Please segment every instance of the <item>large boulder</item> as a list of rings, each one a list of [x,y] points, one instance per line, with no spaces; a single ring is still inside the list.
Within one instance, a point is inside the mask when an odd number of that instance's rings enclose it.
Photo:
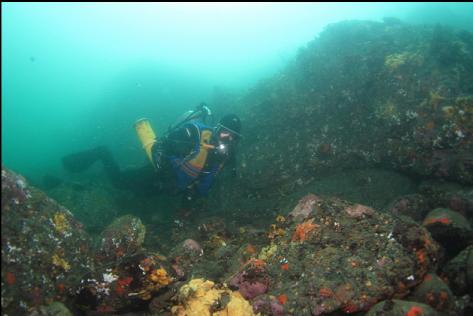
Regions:
[[[361,204],[353,204],[343,200],[309,195],[300,200],[300,205],[296,207],[288,219],[279,218],[269,235],[272,240],[270,244],[263,248],[256,257],[248,261],[243,267],[229,278],[229,284],[238,289],[243,296],[252,300],[255,310],[276,311],[276,301],[283,307],[285,314],[304,315],[321,315],[341,311],[345,313],[351,313],[368,310],[372,305],[386,297],[405,297],[411,289],[421,282],[428,271],[436,268],[439,247],[425,228],[407,219],[396,218]],[[278,299],[271,302],[270,296]]]
[[[464,216],[457,212],[446,208],[436,208],[427,214],[423,222],[423,224],[429,231],[435,240],[439,242],[446,250],[447,254],[453,256],[457,254],[467,246],[473,243],[473,231],[468,221]]]
[[[295,59],[276,75],[260,82],[244,95],[216,100],[217,106],[227,109],[230,104],[245,122],[245,134],[252,136],[242,138],[239,155],[241,192],[248,196],[270,195],[275,196],[289,194],[326,174],[336,172],[344,168],[377,167],[398,171],[424,179],[432,178],[447,179],[466,184],[473,184],[473,37],[471,33],[446,27],[370,21],[344,21],[329,25],[316,38],[301,49]],[[221,198],[226,204],[239,203]],[[233,190],[223,193],[231,197]]]
[[[1,229],[2,249],[2,313],[10,315],[22,315],[55,301],[67,302],[68,295],[72,293],[76,285],[83,275],[94,269],[95,265],[90,248],[90,239],[83,229],[82,224],[75,219],[70,211],[49,198],[42,192],[33,187],[22,177],[7,169],[2,167]]]

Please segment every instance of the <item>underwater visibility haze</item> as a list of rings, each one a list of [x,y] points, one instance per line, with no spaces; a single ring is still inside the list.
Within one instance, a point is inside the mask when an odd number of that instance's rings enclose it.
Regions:
[[[473,307],[473,3],[24,3],[2,2],[2,315],[341,315],[472,315]]]
[[[87,148],[96,144],[110,144],[125,164],[138,162],[137,143],[131,128],[135,118],[148,116],[162,132],[178,115],[203,101],[209,102],[215,88],[248,89],[259,80],[280,70],[297,52],[320,32],[327,24],[347,19],[366,19],[379,20],[387,16],[405,17],[420,11],[415,4],[369,4],[365,3],[343,4],[326,3],[194,4],[173,4],[37,3],[2,3],[2,154],[4,163],[38,181],[47,170],[53,173],[61,172],[57,157],[74,150]],[[451,11],[451,23],[463,23],[471,10],[467,4],[445,5],[438,10],[428,9],[439,15],[432,22],[444,22],[447,11]]]

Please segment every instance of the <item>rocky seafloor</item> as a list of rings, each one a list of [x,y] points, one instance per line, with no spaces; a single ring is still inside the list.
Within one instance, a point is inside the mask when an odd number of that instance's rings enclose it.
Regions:
[[[386,210],[378,210],[362,204],[324,195],[309,194],[302,196],[291,208],[283,209],[262,228],[247,224],[237,225],[237,220],[214,216],[193,215],[177,223],[169,221],[170,231],[165,239],[168,247],[156,244],[155,224],[145,224],[136,216],[130,214],[117,217],[97,236],[91,236],[67,209],[28,183],[23,177],[3,168],[2,173],[2,312],[6,315],[91,315],[107,314],[152,315],[328,315],[359,313],[373,315],[466,315],[472,311],[471,288],[473,273],[473,232],[469,221],[473,199],[472,192],[456,191],[427,196],[422,194],[406,195],[394,200]]]
[[[208,199],[199,202],[191,212],[177,209],[178,199],[173,197],[136,196],[129,192],[114,189],[103,175],[55,183],[42,190],[6,167],[2,166],[2,285],[1,302],[3,315],[346,315],[471,315],[473,311],[473,157],[473,34],[438,26],[413,26],[389,19],[383,22],[349,21],[330,25],[279,74],[260,83],[243,96],[219,91],[213,101],[217,110],[231,110],[241,115],[244,135],[238,153],[238,177],[222,172]]]

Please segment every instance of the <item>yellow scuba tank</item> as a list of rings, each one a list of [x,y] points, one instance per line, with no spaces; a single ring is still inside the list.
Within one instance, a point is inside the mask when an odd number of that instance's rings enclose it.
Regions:
[[[143,118],[136,121],[134,126],[137,134],[148,157],[152,165],[153,164],[154,165],[151,151],[152,147],[156,141],[156,136],[152,128],[148,119],[144,118]]]

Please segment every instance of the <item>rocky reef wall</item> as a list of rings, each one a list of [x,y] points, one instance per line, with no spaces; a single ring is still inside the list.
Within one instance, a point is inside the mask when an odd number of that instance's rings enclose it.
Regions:
[[[241,115],[244,126],[244,136],[240,150],[240,180],[248,190],[283,188],[297,181],[307,183],[326,173],[347,168],[373,167],[399,171],[418,179],[439,178],[471,185],[473,180],[473,34],[466,31],[457,31],[441,26],[408,25],[395,20],[388,20],[384,22],[348,21],[329,25],[321,34],[300,51],[295,59],[279,74],[262,81],[243,96],[219,93],[214,100],[217,106],[229,108]],[[289,186],[287,192],[293,191]]]

